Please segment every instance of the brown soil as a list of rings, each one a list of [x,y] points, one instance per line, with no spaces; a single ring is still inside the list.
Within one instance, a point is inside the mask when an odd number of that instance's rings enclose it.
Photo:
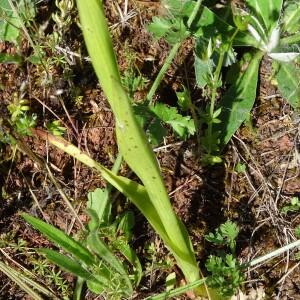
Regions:
[[[241,230],[237,241],[238,258],[244,262],[269,252],[294,240],[293,229],[300,224],[299,214],[283,215],[280,210],[292,196],[300,196],[299,155],[299,118],[279,95],[275,86],[271,84],[270,63],[266,58],[261,65],[260,84],[256,105],[252,113],[252,126],[242,126],[225,151],[225,163],[211,168],[201,165],[195,140],[180,141],[170,133],[165,142],[165,146],[156,150],[168,191],[176,212],[188,228],[199,260],[203,262],[207,256],[215,250],[204,239],[204,235],[213,230],[228,218],[236,222]],[[118,152],[114,134],[114,120],[111,110],[100,89],[90,63],[76,59],[76,64],[65,69],[59,66],[48,71],[52,80],[42,86],[42,67],[28,63],[21,66],[9,65],[0,65],[0,108],[3,118],[8,117],[7,106],[17,94],[30,101],[31,111],[37,114],[40,128],[49,121],[59,117],[67,129],[64,137],[110,169]],[[50,243],[23,221],[19,214],[24,211],[44,218],[63,230],[69,230],[76,233],[80,228],[65,204],[45,169],[41,168],[35,160],[10,146],[0,145],[0,185],[2,192],[0,196],[0,242],[7,241],[1,247],[0,257],[14,267],[19,268],[6,257],[30,269],[34,268],[30,252],[15,247],[20,238],[27,242],[26,249],[41,247],[53,247]],[[143,99],[152,81],[162,65],[170,47],[164,41],[154,42],[146,29],[146,25],[154,14],[161,13],[158,1],[129,1],[131,9],[135,9],[137,15],[128,21],[129,25],[118,25],[113,30],[114,44],[122,73],[129,66],[125,53],[125,46],[136,55],[135,64],[145,78],[149,79],[149,85],[135,95],[136,100]],[[35,137],[29,137],[24,141],[35,154],[48,160],[52,171],[63,192],[67,194],[83,222],[87,221],[85,210],[87,193],[97,187],[105,186],[105,182],[95,173],[55,148],[49,146]],[[292,251],[289,256],[281,256],[247,272],[247,289],[256,291],[262,286],[269,299],[300,299],[299,261],[294,260]],[[194,86],[192,45],[189,40],[181,50],[161,85],[157,95],[158,100],[176,106],[175,92],[184,84],[191,88],[193,100],[197,100],[200,106],[205,106],[201,94]],[[130,206],[136,215],[135,237],[133,244],[139,255],[143,255],[143,246],[150,240],[156,243],[158,251],[157,260],[164,258],[167,252],[155,234],[137,210]],[[163,290],[166,273],[157,271],[143,278],[142,287],[134,299],[142,299],[149,295]],[[4,275],[0,272],[0,299],[28,299],[22,291]],[[66,39],[71,51],[85,53],[81,35],[75,23]],[[122,5],[123,1],[105,1],[107,16],[111,25],[118,24],[119,18],[114,2]],[[17,50],[12,44],[0,43],[1,53],[12,53]],[[48,17],[52,8],[45,5],[40,8],[40,22]],[[30,47],[24,38],[21,54],[28,55]],[[75,91],[84,98],[79,107],[73,99]],[[239,163],[246,164],[246,172],[238,173],[235,166]],[[74,285],[74,278],[64,273],[64,278],[69,282],[71,290]],[[123,165],[121,173],[126,176],[132,176],[127,167]],[[97,299],[89,293],[86,299]],[[124,201],[120,199],[120,207],[124,209]],[[63,90],[62,95],[57,95],[57,90]],[[38,201],[39,205],[33,200],[32,193]],[[20,90],[25,83],[25,92]],[[47,30],[51,31],[52,23]]]

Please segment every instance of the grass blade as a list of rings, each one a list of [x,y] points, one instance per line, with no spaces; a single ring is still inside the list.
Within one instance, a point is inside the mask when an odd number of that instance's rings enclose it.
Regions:
[[[84,247],[80,243],[76,241],[72,238],[64,233],[64,232],[45,222],[39,219],[29,215],[30,214],[23,213],[22,215],[24,219],[43,234],[50,240],[62,248],[87,265],[94,265],[94,260],[93,255]]]
[[[86,280],[91,280],[93,279],[93,275],[82,267],[79,263],[70,258],[65,255],[61,254],[56,251],[49,249],[39,249],[38,251],[46,256],[47,259],[56,264],[65,270],[73,274]]]
[[[38,294],[22,280],[23,275],[20,273],[19,273],[13,269],[1,262],[0,263],[0,271],[4,273],[6,275],[13,281],[17,284],[18,284],[20,288],[28,294],[32,299],[37,300],[43,300],[43,298]]]

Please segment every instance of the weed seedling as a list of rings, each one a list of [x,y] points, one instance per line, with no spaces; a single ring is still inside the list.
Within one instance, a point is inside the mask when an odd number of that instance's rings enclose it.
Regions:
[[[210,233],[205,236],[206,240],[218,246],[228,246],[230,250],[231,254],[227,254],[223,251],[219,251],[219,255],[211,255],[206,262],[205,265],[207,269],[211,274],[207,279],[208,285],[219,290],[222,295],[228,297],[234,295],[237,289],[241,284],[244,280],[244,276],[242,271],[242,267],[237,260],[235,251],[236,249],[236,240],[239,230],[236,224],[230,221],[228,221],[215,230],[215,233]]]
[[[289,212],[296,212],[300,211],[300,201],[298,197],[292,197],[291,202],[290,200],[290,204],[285,206],[281,209],[282,213],[287,214]]]

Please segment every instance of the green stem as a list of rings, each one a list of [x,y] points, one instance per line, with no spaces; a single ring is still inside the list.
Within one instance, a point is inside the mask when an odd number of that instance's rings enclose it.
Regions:
[[[181,42],[177,42],[179,43],[174,44],[164,64],[160,70],[150,90],[147,95],[147,100],[148,100],[150,105],[153,104],[153,97],[161,82],[165,74],[169,68],[180,47],[181,46]]]
[[[228,44],[221,52],[219,57],[218,64],[216,70],[214,74],[212,85],[212,92],[210,105],[209,116],[210,114],[210,119],[208,123],[208,127],[207,132],[209,142],[210,140],[208,147],[208,155],[211,155],[212,149],[212,145],[213,125],[213,118],[216,99],[217,94],[217,90],[219,86],[218,84],[220,80],[221,69],[222,69],[225,53],[227,53],[231,46],[235,37],[239,31],[239,29],[236,29],[230,40]]]
[[[189,18],[187,24],[188,28],[191,29],[192,24],[194,21],[200,9],[200,7],[202,3],[203,0],[198,0],[192,12],[192,13]]]
[[[211,140],[212,142],[212,137],[213,121],[212,123],[214,111],[216,98],[219,80],[220,80],[220,75],[224,59],[225,53],[226,52],[222,51],[219,58],[218,63],[214,76],[213,80],[213,84],[210,106],[209,115],[210,113],[210,120],[208,123],[208,140],[210,141],[209,145],[208,154],[210,155],[212,151],[212,145]]]
[[[150,90],[147,95],[146,99],[148,100],[150,105],[153,104],[153,99],[154,95],[160,84],[165,74],[169,68],[179,49],[181,45],[184,40],[182,40],[182,41],[175,43],[172,48],[164,64],[160,70]],[[203,0],[198,0],[189,18],[187,23],[188,29],[190,29],[199,11],[201,4]]]

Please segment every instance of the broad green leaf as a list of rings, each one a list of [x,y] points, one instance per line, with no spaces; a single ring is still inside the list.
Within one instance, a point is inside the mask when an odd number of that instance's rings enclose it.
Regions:
[[[235,79],[228,90],[221,99],[219,106],[222,110],[218,118],[222,123],[214,125],[214,132],[220,131],[221,144],[226,145],[230,139],[237,130],[248,117],[256,99],[256,92],[260,62],[263,55],[260,51],[255,54],[246,53],[239,64],[233,66],[234,70],[238,66]]]
[[[39,249],[38,251],[43,254],[52,262],[56,264],[65,270],[73,274],[86,280],[90,280],[93,279],[93,275],[88,271],[83,268],[79,263],[72,259],[71,259],[65,255],[61,254],[56,251],[49,249]]]
[[[109,221],[111,210],[111,204],[109,198],[109,193],[107,188],[103,189],[97,188],[93,191],[88,193],[88,199],[87,206],[88,208],[93,210],[97,213],[100,223],[104,222],[106,225]]]
[[[203,5],[200,19],[196,20],[194,25],[195,29],[194,34],[197,37],[202,37],[208,40],[211,38],[215,38],[218,34],[222,37],[222,36],[227,37],[231,37],[235,31],[235,27],[232,26],[225,22],[217,15],[211,10]],[[233,46],[250,46],[257,47],[257,42],[251,35],[246,32],[239,32],[236,36],[233,42]]]
[[[202,59],[197,56],[197,53],[195,56],[195,73],[197,85],[199,88],[203,88],[209,83],[209,79],[212,73],[213,65],[214,65],[212,60],[211,59],[205,60]]]
[[[0,0],[0,40],[4,41],[15,42],[17,39],[19,35],[19,22],[18,18],[14,14],[9,4],[8,0]]]
[[[283,30],[289,33],[290,34],[295,33],[300,30],[300,8],[299,3],[298,3],[295,1],[285,1],[287,2],[286,6],[287,5],[284,11],[283,18]]]
[[[279,17],[280,17],[282,8],[283,0],[246,0],[247,5],[252,11],[256,16],[258,19],[263,20],[265,27],[267,35],[271,33],[272,29],[276,27],[278,25]]]
[[[280,63],[279,66],[278,73],[277,71],[276,78],[278,83],[278,87],[280,91],[283,96],[289,103],[293,108],[298,109],[299,109],[300,105],[300,69],[293,63]]]
[[[44,235],[58,246],[62,248],[67,252],[71,254],[79,260],[88,265],[94,265],[94,260],[93,255],[80,243],[76,241],[71,237],[67,235],[62,231],[49,224],[48,224],[43,221],[30,215],[23,212],[22,217],[36,229],[40,231]]]
[[[16,10],[18,14],[13,11],[8,0],[0,0],[0,41],[16,42],[20,34],[21,30],[21,22],[25,23],[27,21],[31,20],[35,15],[35,4],[33,0],[20,0],[16,2],[13,1]]]

